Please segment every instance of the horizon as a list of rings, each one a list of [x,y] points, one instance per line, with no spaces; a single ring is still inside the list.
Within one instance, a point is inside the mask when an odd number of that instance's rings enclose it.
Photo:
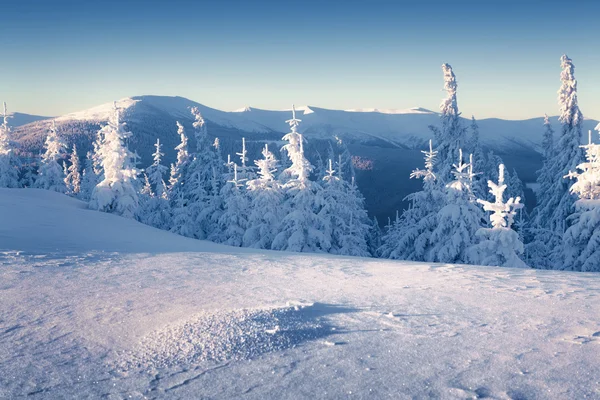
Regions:
[[[585,118],[600,119],[600,55],[589,51],[595,41],[594,20],[600,5],[586,0],[572,6],[578,18],[566,21],[561,2],[506,2],[500,11],[492,5],[463,1],[453,3],[451,10],[441,1],[405,5],[382,0],[368,4],[353,0],[340,5],[307,0],[299,6],[267,1],[250,4],[232,0],[210,5],[177,0],[164,7],[156,1],[136,2],[105,1],[100,7],[71,0],[40,1],[33,0],[6,5],[0,17],[0,35],[5,38],[3,70],[5,79],[0,82],[0,100],[8,102],[9,111],[46,116],[59,116],[91,108],[118,99],[149,93],[153,95],[181,96],[220,110],[231,111],[246,107],[271,110],[289,108],[291,104],[309,104],[328,109],[406,109],[420,107],[437,112],[444,96],[441,63],[451,64],[458,79],[458,106],[464,117],[520,120],[558,114],[557,91],[560,85],[560,58],[563,53],[573,59],[578,86],[579,103]]]

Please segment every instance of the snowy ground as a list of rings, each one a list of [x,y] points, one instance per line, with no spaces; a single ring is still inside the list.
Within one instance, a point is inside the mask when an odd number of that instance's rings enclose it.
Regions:
[[[57,194],[35,190],[0,189],[0,349],[0,398],[183,398],[432,398],[567,399],[600,398],[600,274],[592,274],[448,265],[432,265],[353,258],[254,251],[225,247],[175,236],[121,218],[85,209],[83,203]]]

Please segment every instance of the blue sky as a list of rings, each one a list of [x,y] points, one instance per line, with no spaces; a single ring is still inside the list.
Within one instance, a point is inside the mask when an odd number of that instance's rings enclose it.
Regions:
[[[0,96],[12,110],[43,115],[57,115],[80,110],[123,97],[147,94],[182,96],[225,111],[247,106],[262,108],[286,108],[292,103],[339,109],[354,108],[406,108],[419,106],[436,110],[443,96],[441,64],[447,62],[453,66],[459,81],[459,108],[467,116],[521,119],[557,113],[556,92],[559,86],[560,56],[565,52],[575,61],[580,105],[585,116],[600,118],[600,56],[598,18],[600,7],[595,1],[489,1],[322,1],[305,0],[296,2],[270,1],[125,1],[21,0],[4,2],[0,15],[0,37],[2,41]]]

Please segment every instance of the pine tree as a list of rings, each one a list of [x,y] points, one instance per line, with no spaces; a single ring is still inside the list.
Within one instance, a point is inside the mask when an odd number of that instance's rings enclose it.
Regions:
[[[463,263],[467,261],[466,250],[475,242],[475,234],[481,226],[482,215],[481,211],[473,201],[473,196],[471,186],[473,174],[470,164],[462,162],[462,150],[459,149],[459,163],[453,165],[454,169],[452,172],[455,178],[452,182],[446,185],[446,205],[440,209],[437,215],[437,225],[431,234],[431,250],[428,256],[429,261],[451,263]]]
[[[145,170],[147,174],[154,191],[155,195],[160,198],[166,199],[168,198],[167,187],[165,183],[164,178],[168,170],[168,168],[160,163],[164,155],[161,151],[160,139],[157,139],[155,146],[155,151],[153,154],[153,159],[154,161],[152,165]]]
[[[97,156],[103,172],[103,178],[93,190],[90,201],[90,208],[119,215],[128,218],[134,218],[138,207],[138,197],[134,183],[139,172],[134,166],[135,156],[123,142],[133,135],[125,129],[125,123],[121,122],[119,112],[115,102],[114,112],[107,124],[100,129],[98,136],[101,140],[98,146]]]
[[[194,123],[196,143],[196,151],[193,155],[186,168],[186,173],[183,179],[185,183],[184,185],[185,197],[187,204],[190,208],[190,217],[195,221],[193,237],[200,239],[206,239],[210,237],[218,227],[215,223],[219,216],[206,211],[211,203],[218,203],[219,192],[214,192],[215,186],[214,182],[216,174],[220,172],[222,161],[208,134],[205,121],[195,106],[191,111],[195,119]],[[220,210],[212,210],[215,212],[220,212]]]
[[[263,159],[255,161],[258,171],[258,177],[247,182],[246,186],[250,197],[250,213],[248,219],[248,227],[243,238],[243,243],[245,247],[250,247],[264,249],[270,249],[273,241],[278,232],[281,223],[283,203],[283,195],[280,184],[275,178],[274,173],[277,171],[278,163],[274,156],[269,150],[266,143],[262,153]]]
[[[10,132],[10,128],[8,124],[8,118],[7,114],[6,103],[3,103],[3,123],[0,127],[0,187],[7,188],[16,188],[21,187],[18,176],[18,160],[17,160],[11,143]]]
[[[563,234],[567,228],[569,222],[567,218],[573,210],[576,197],[571,191],[572,181],[564,178],[570,171],[574,171],[583,159],[581,143],[583,116],[579,108],[577,98],[577,82],[574,76],[575,68],[571,59],[564,54],[561,58],[561,78],[562,84],[558,92],[558,98],[560,109],[561,134],[552,158],[548,164],[551,179],[536,208],[532,225],[536,230],[535,242],[548,251],[541,259],[535,261],[538,268],[554,268],[553,261],[560,257],[547,256],[553,252],[560,251]]]
[[[367,240],[368,249],[370,254],[374,257],[378,257],[378,250],[382,244],[382,232],[377,219],[374,215]]]
[[[65,177],[64,171],[61,163],[65,156],[66,144],[58,134],[56,127],[54,120],[45,141],[45,151],[42,157],[38,172],[38,176],[34,184],[38,188],[54,191],[61,193],[66,193],[67,189],[64,181]]]
[[[585,149],[585,161],[579,164],[576,168],[582,172],[572,171],[566,177],[577,180],[569,190],[579,198],[575,204],[575,210],[568,218],[572,223],[564,235],[560,253],[562,262],[557,265],[557,269],[592,272],[600,272],[600,145],[592,143],[590,130],[588,145],[580,146]],[[600,123],[596,129],[600,131]]]
[[[89,201],[91,197],[93,191],[95,187],[100,181],[99,177],[96,173],[94,166],[94,156],[92,152],[88,150],[86,157],[82,178],[80,196],[82,200]]]
[[[438,159],[438,168],[437,179],[442,185],[452,181],[452,167],[458,150],[466,146],[466,131],[461,122],[460,117],[457,100],[457,86],[456,77],[450,64],[443,64],[442,68],[444,76],[444,89],[447,93],[447,97],[442,102],[440,106],[441,114],[441,128],[431,126],[430,128],[433,132],[437,143]]]
[[[473,157],[472,167],[476,171],[481,172],[474,178],[473,185],[473,191],[474,195],[480,197],[485,195],[487,190],[487,184],[482,172],[486,170],[486,163],[485,154],[480,142],[479,127],[474,116],[472,116],[470,128],[469,149]]]
[[[169,193],[178,190],[178,186],[183,185],[182,176],[185,176],[186,172],[185,170],[188,162],[189,162],[188,141],[184,127],[177,121],[178,133],[180,137],[180,144],[174,148],[177,150],[177,160],[175,164],[171,164],[169,184]]]
[[[283,171],[285,204],[284,209],[286,214],[282,221],[282,225],[280,231],[273,240],[272,249],[300,252],[326,252],[330,249],[331,245],[324,233],[326,222],[318,214],[320,206],[317,202],[316,193],[321,187],[308,179],[313,168],[304,155],[303,137],[297,130],[300,120],[296,118],[294,108],[292,118],[286,122],[291,126],[291,132],[285,135],[282,139],[288,142],[282,149],[287,155],[291,162],[291,166]]]
[[[70,158],[70,165],[67,170],[67,173],[65,177],[65,183],[67,190],[67,194],[74,196],[79,196],[81,191],[81,179],[79,157],[77,154],[77,149],[74,143],[72,150]]]
[[[483,205],[484,210],[492,212],[490,219],[492,228],[481,228],[476,233],[478,243],[470,247],[467,252],[467,260],[471,263],[481,265],[520,268],[527,268],[527,266],[518,256],[524,252],[524,247],[517,233],[511,229],[517,210],[523,207],[519,197],[511,198],[504,204],[503,195],[507,187],[504,181],[504,164],[499,164],[498,184],[489,180],[488,185],[495,198],[493,203],[480,199],[476,200]]]
[[[318,215],[325,223],[323,232],[331,244],[329,251],[335,254],[366,257],[370,255],[368,248],[367,241],[370,225],[363,205],[361,196],[357,197],[360,193],[338,176],[335,176],[332,160],[329,160],[329,167],[326,175],[323,179],[323,188],[317,192],[317,202],[321,207]]]
[[[232,180],[226,182],[231,185],[231,192],[224,200],[224,210],[218,221],[221,230],[222,238],[221,242],[228,245],[240,247],[243,243],[243,239],[248,225],[248,222],[245,215],[248,208],[248,204],[247,199],[242,190],[245,179],[238,177],[238,165],[234,163],[234,172]]]
[[[421,151],[425,156],[425,170],[416,169],[411,173],[410,178],[423,179],[423,190],[409,195],[405,198],[410,204],[408,209],[404,211],[401,219],[397,216],[394,224],[390,225],[388,232],[382,237],[382,245],[378,252],[381,257],[386,258],[420,261],[425,261],[429,259],[428,254],[432,245],[431,240],[431,235],[438,223],[438,213],[445,203],[445,196],[438,182],[434,169],[438,152],[433,150],[432,141],[429,140],[429,151]]]

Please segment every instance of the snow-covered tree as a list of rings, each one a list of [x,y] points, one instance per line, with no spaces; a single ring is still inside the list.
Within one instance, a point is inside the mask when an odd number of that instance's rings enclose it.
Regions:
[[[566,177],[577,180],[571,187],[571,192],[579,198],[575,204],[575,211],[568,217],[572,224],[564,234],[561,255],[563,256],[562,261],[556,268],[561,269],[580,271],[600,271],[600,145],[591,142],[591,131],[587,145],[582,146],[585,150],[585,160],[576,167],[581,172],[571,171]],[[600,131],[600,123],[596,129]]]
[[[70,165],[67,170],[67,173],[65,177],[65,183],[67,190],[67,194],[75,196],[79,196],[81,191],[81,178],[79,157],[77,153],[77,149],[74,143],[70,157]]]
[[[283,186],[285,199],[284,209],[286,214],[282,221],[280,231],[273,240],[272,249],[302,252],[327,252],[332,246],[324,232],[326,222],[318,214],[320,206],[317,202],[316,193],[321,187],[308,179],[313,168],[304,155],[303,137],[297,130],[300,120],[296,118],[294,108],[292,118],[286,122],[291,126],[291,132],[285,135],[282,139],[288,142],[282,149],[287,155],[292,165],[283,172],[284,182]]]
[[[461,122],[457,99],[457,86],[456,77],[450,64],[443,64],[442,69],[444,76],[444,89],[448,96],[443,100],[440,106],[441,114],[441,127],[430,127],[434,133],[437,145],[438,157],[437,170],[438,168],[437,179],[442,185],[452,181],[452,167],[458,150],[466,147],[466,131]]]
[[[186,167],[186,173],[183,178],[185,197],[189,210],[190,216],[195,222],[195,228],[192,236],[199,239],[208,239],[218,228],[217,222],[221,209],[213,205],[221,203],[218,184],[214,175],[220,176],[221,167],[223,163],[218,152],[208,134],[205,121],[196,107],[190,109],[195,120],[193,125],[195,129],[196,149]]]
[[[428,261],[428,253],[432,245],[431,240],[431,234],[438,224],[438,213],[445,203],[445,195],[437,180],[435,170],[437,151],[433,150],[432,140],[429,140],[429,151],[422,151],[425,157],[425,170],[417,169],[411,173],[410,178],[423,179],[423,189],[406,197],[410,204],[408,209],[404,211],[401,218],[397,216],[393,224],[388,224],[389,228],[382,239],[382,245],[378,252],[381,257],[386,258],[420,261]]]
[[[504,202],[503,196],[507,186],[504,182],[504,165],[500,163],[498,183],[488,182],[489,188],[495,199],[493,203],[480,199],[476,200],[483,205],[483,210],[491,212],[490,219],[492,228],[481,228],[476,233],[477,243],[469,248],[467,252],[467,261],[474,264],[482,265],[521,268],[527,268],[527,266],[518,256],[524,252],[524,247],[517,233],[511,228],[518,209],[523,207],[519,197],[511,198]]]
[[[551,180],[539,201],[534,212],[532,224],[536,231],[535,241],[542,244],[549,252],[540,260],[536,260],[535,266],[539,268],[554,268],[552,261],[560,257],[547,256],[556,251],[560,251],[563,232],[568,228],[569,221],[567,218],[573,210],[577,197],[571,191],[572,181],[564,178],[571,171],[575,171],[583,159],[581,144],[583,116],[578,106],[577,93],[577,82],[574,75],[575,68],[571,59],[564,54],[561,58],[561,78],[562,84],[558,92],[558,99],[560,110],[561,133],[552,158],[548,163]]]
[[[472,116],[470,128],[470,136],[468,142],[468,148],[473,157],[472,168],[480,173],[474,177],[473,186],[473,192],[475,196],[484,196],[487,190],[487,185],[483,173],[486,169],[486,163],[485,154],[480,142],[479,126],[474,116]]]
[[[89,201],[94,189],[99,182],[101,178],[96,174],[96,170],[94,167],[94,156],[92,152],[88,150],[86,157],[82,177],[80,196],[84,201]]]
[[[270,249],[273,241],[278,232],[281,223],[283,207],[283,195],[280,184],[275,178],[274,173],[277,171],[278,163],[273,154],[269,151],[267,143],[262,151],[263,159],[255,161],[258,171],[258,178],[248,181],[246,185],[250,199],[250,213],[248,219],[248,226],[243,238],[243,246],[264,249]]]
[[[246,215],[248,207],[248,201],[243,190],[245,179],[238,177],[238,165],[234,163],[234,172],[232,180],[228,181],[227,184],[231,185],[231,190],[228,196],[224,200],[224,211],[220,216],[218,221],[222,237],[221,242],[228,245],[240,247],[243,243],[243,239],[248,225]]]
[[[180,137],[180,144],[174,148],[177,150],[177,160],[175,164],[171,164],[169,183],[169,191],[172,192],[179,189],[178,186],[183,185],[182,176],[185,176],[185,168],[189,160],[188,143],[188,139],[185,133],[184,127],[183,127],[178,120],[176,123],[178,128],[177,132]]]
[[[3,103],[3,123],[0,127],[0,187],[9,188],[16,188],[21,187],[19,180],[16,156],[14,153],[11,142],[10,131],[10,127],[8,123],[8,118],[7,114],[6,103]]]
[[[249,160],[247,156],[246,142],[245,138],[242,138],[242,149],[240,153],[236,153],[240,159],[240,163],[238,169],[239,178],[247,181],[252,180],[256,177],[253,171],[253,167],[249,166],[248,163]]]
[[[90,201],[90,208],[123,216],[132,219],[136,214],[138,203],[138,198],[134,182],[139,172],[134,166],[135,154],[128,150],[125,141],[133,135],[125,127],[125,123],[121,122],[119,112],[115,102],[114,111],[107,124],[100,129],[98,138],[102,138],[97,152],[97,156],[103,171],[103,178],[93,190]]]
[[[154,191],[154,194],[159,198],[168,199],[167,186],[164,180],[164,178],[168,170],[168,168],[160,163],[164,155],[161,151],[160,139],[157,139],[155,146],[155,151],[153,154],[153,159],[154,161],[152,165],[146,169],[146,174],[147,174]]]
[[[437,225],[431,234],[431,247],[428,257],[428,261],[452,263],[462,263],[467,262],[466,251],[475,241],[475,234],[481,226],[482,214],[480,210],[473,201],[473,196],[471,187],[473,176],[473,172],[469,163],[463,163],[462,150],[458,149],[458,163],[453,165],[454,180],[446,185],[446,205],[440,209],[437,215]]]
[[[45,141],[45,151],[42,157],[38,172],[38,176],[35,182],[35,187],[48,190],[55,191],[61,193],[66,193],[67,189],[65,182],[65,176],[62,164],[65,154],[66,145],[64,141],[58,134],[54,120],[53,119],[51,127]]]
[[[382,232],[377,219],[374,215],[367,239],[368,250],[373,257],[375,257],[378,255],[378,251],[382,244]]]
[[[335,254],[361,256],[366,257],[370,255],[368,250],[367,239],[370,227],[369,221],[362,203],[362,196],[356,197],[360,194],[352,185],[335,175],[332,160],[329,160],[329,166],[327,170],[327,175],[323,178],[324,182],[323,187],[317,194],[317,201],[321,208],[318,214],[325,223],[323,232],[331,244],[330,252]]]

